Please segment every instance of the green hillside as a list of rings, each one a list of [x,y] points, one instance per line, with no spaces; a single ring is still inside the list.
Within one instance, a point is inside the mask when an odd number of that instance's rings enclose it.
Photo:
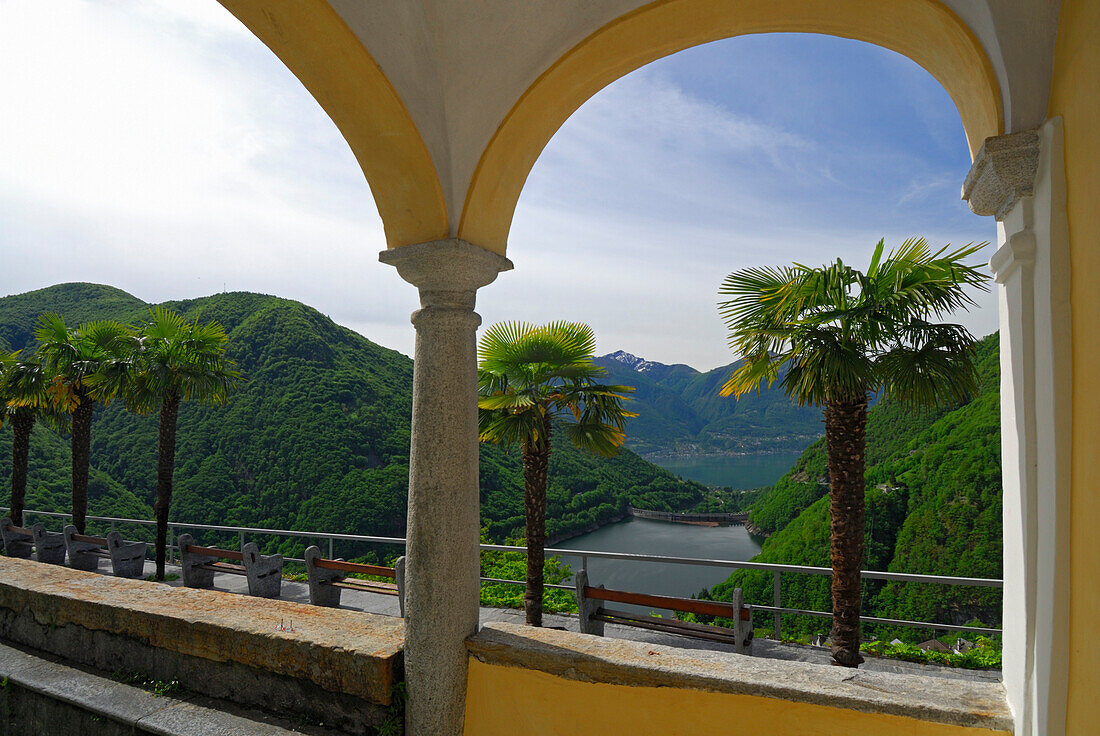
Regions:
[[[610,382],[636,386],[630,408],[640,415],[627,422],[627,446],[646,456],[750,453],[801,450],[824,433],[820,409],[799,407],[776,387],[762,389],[736,400],[719,395],[719,390],[739,364],[732,364],[701,373],[685,365],[668,365],[645,361],[620,351],[597,359],[598,363],[609,370]]]
[[[247,293],[231,293],[166,304],[191,319],[217,320],[227,329],[230,351],[246,381],[225,408],[184,405],[180,413],[173,516],[175,521],[399,536],[404,534],[407,491],[412,362],[407,356],[381,347],[302,304],[274,297]],[[702,498],[703,487],[682,481],[628,451],[610,460],[583,455],[564,442],[557,442],[550,470],[548,529],[551,538],[572,535],[619,516],[629,502],[648,508],[685,508]],[[91,514],[150,517],[155,480],[156,418],[131,415],[117,403],[97,411],[92,433],[93,488],[90,505]],[[85,284],[67,284],[0,300],[0,340],[15,348],[31,343],[38,314],[58,310],[72,323],[107,316],[129,322],[142,316],[148,305],[115,289]],[[522,535],[522,472],[520,452],[482,446],[482,515],[493,539]],[[68,509],[68,440],[40,430],[33,449],[28,508]],[[10,484],[10,432],[0,431],[0,505],[5,504]]]
[[[967,404],[924,414],[909,412],[888,399],[872,409],[868,424],[867,472],[867,549],[864,569],[979,577],[1002,577],[1002,556],[998,344],[995,334],[978,342],[976,356],[981,378],[981,392]],[[755,561],[829,566],[829,521],[824,446],[820,441],[811,446],[788,473],[757,501],[750,512],[754,525],[771,534]],[[976,618],[988,624],[1000,623],[1000,593],[992,589],[892,583],[865,582],[865,610],[884,617],[964,623]],[[784,606],[825,611],[831,610],[827,577],[788,574],[783,576],[782,589]],[[771,604],[772,595],[771,573],[738,572],[709,592],[715,598],[727,597],[733,587],[744,587],[749,602]],[[794,634],[823,633],[828,625],[821,620],[798,616],[784,616],[784,631]],[[902,629],[880,631],[884,635],[912,639],[929,633]]]
[[[27,508],[52,511],[68,511],[71,506],[71,456],[68,442],[44,427],[37,426],[31,438],[28,467]],[[125,488],[101,469],[93,467],[90,472],[88,489],[89,507],[96,513],[109,509],[109,515],[128,518],[152,519],[151,501]],[[10,476],[12,447],[10,430],[6,428],[0,432],[0,482],[4,483],[0,495],[0,505],[7,506],[10,495]]]

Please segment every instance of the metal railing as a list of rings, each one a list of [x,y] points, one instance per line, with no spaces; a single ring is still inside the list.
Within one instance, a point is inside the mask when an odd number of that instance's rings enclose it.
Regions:
[[[587,571],[589,558],[640,563],[658,563],[702,566],[734,570],[771,571],[773,578],[773,605],[751,605],[752,610],[773,613],[773,637],[778,640],[782,633],[781,614],[790,614],[826,618],[833,617],[830,612],[783,607],[781,599],[781,573],[832,576],[831,568],[810,566],[742,561],[554,548],[545,548],[546,555],[580,558],[582,570]],[[405,545],[406,538],[261,528],[170,522],[167,547],[170,562],[178,548],[174,543],[180,529],[200,530],[238,534],[242,546],[246,535],[264,535],[328,541],[328,558],[334,558],[334,541],[345,541]],[[861,571],[862,579],[974,587],[1003,588],[1003,580],[997,579],[902,573],[883,571]],[[861,616],[861,621],[867,623],[991,635],[1001,635],[1002,629],[866,616]],[[119,524],[133,524],[155,528],[156,521],[87,515],[86,520],[110,524],[112,531]],[[526,553],[526,548],[512,545],[480,544],[481,550]],[[72,518],[70,513],[24,510],[22,514],[64,519]],[[481,582],[504,584],[525,585],[524,581],[482,577]],[[575,590],[573,585],[545,584],[550,589]],[[304,563],[304,559],[285,557],[291,561]],[[0,511],[7,512],[8,508],[0,507]]]

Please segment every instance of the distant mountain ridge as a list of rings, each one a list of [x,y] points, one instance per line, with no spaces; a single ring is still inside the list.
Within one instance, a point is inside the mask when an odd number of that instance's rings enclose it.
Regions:
[[[230,353],[246,380],[224,408],[185,404],[180,412],[172,518],[176,521],[401,536],[405,529],[413,360],[376,344],[302,303],[260,294],[237,292],[164,303],[190,320],[219,321],[228,332]],[[579,452],[569,442],[556,442],[550,465],[547,528],[550,538],[570,536],[622,517],[629,503],[642,508],[682,509],[702,499],[704,487],[678,478],[627,450],[610,459]],[[92,430],[91,514],[150,518],[155,479],[156,417],[135,416],[116,402],[96,412]],[[72,327],[97,318],[133,323],[147,316],[150,304],[112,287],[78,282],[0,298],[0,348],[33,347],[35,325],[43,312],[59,312]],[[523,489],[521,453],[483,444],[481,448],[481,519],[494,541],[523,534]],[[68,440],[39,427],[33,435],[27,507],[66,510],[69,505],[69,453]],[[5,505],[10,490],[11,434],[7,426],[0,431],[0,505]],[[302,550],[276,547],[299,558]]]
[[[737,400],[719,395],[721,387],[741,362],[702,372],[683,364],[662,364],[621,350],[596,358],[595,362],[608,370],[610,383],[635,386],[629,408],[640,415],[627,422],[627,446],[644,456],[652,458],[678,456],[762,453],[803,450],[824,433],[820,410],[811,407],[800,408],[777,387],[764,387]]]
[[[675,364],[669,365],[644,359],[625,351],[621,350],[601,357],[600,360],[611,360],[616,361],[634,370],[648,375],[655,380],[660,380],[672,372],[699,373],[696,370],[684,364]]]

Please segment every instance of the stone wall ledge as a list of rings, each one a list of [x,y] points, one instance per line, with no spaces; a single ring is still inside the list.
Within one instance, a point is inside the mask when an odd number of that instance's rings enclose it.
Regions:
[[[663,646],[504,623],[489,623],[466,643],[471,655],[484,663],[536,670],[571,680],[640,687],[668,687],[764,697],[897,716],[938,723],[1011,732],[1014,726],[1001,684],[940,679],[926,676],[873,672],[829,666]]]
[[[113,733],[117,730],[132,733],[168,736],[190,736],[200,734],[233,734],[237,736],[291,736],[297,732],[269,723],[253,720],[170,696],[161,696],[0,644],[0,682],[4,683],[0,695],[0,714],[32,710],[38,724],[50,723],[55,733],[76,733],[75,729],[95,729],[95,733]],[[17,696],[17,689],[30,694],[32,702],[24,709],[8,701]],[[54,702],[72,706],[75,711],[54,707]],[[9,725],[0,719],[0,731]],[[20,724],[26,729],[31,724]]]
[[[398,679],[405,634],[402,619],[341,609],[325,608],[286,601],[255,598],[218,591],[177,588],[147,581],[123,579],[25,560],[0,557],[0,615],[5,611],[49,629],[70,626],[93,632],[102,632],[152,648],[212,662],[230,663],[315,685],[326,691],[346,694],[380,706],[390,705],[393,682]],[[39,642],[25,641],[20,643],[45,649]]]

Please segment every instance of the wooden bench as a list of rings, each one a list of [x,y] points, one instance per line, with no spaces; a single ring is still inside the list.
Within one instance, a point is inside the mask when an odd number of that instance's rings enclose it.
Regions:
[[[137,578],[143,576],[147,542],[126,542],[118,531],[112,531],[105,537],[79,534],[75,526],[69,525],[64,528],[63,537],[65,546],[68,552],[70,566],[76,569],[96,571],[100,559],[106,558],[111,560],[113,574],[118,577]]]
[[[181,534],[179,540],[182,576],[184,587],[212,589],[215,572],[246,576],[250,596],[269,598],[278,598],[281,591],[283,556],[279,554],[268,556],[260,555],[257,544],[251,542],[243,545],[240,552],[220,548],[195,545],[191,534]],[[224,562],[212,562],[212,558],[240,562],[240,565]]]
[[[9,556],[25,559],[30,559],[33,553],[36,560],[43,563],[64,565],[66,552],[62,534],[47,531],[42,523],[35,524],[28,528],[15,526],[9,516],[0,521],[0,537]]]
[[[304,557],[308,576],[311,603],[318,606],[335,607],[339,605],[342,589],[346,589],[398,596],[401,615],[404,616],[404,556],[398,558],[393,568],[323,558],[317,545],[306,549]],[[394,583],[348,578],[347,573],[358,573],[394,579]]]
[[[737,653],[751,655],[753,634],[750,606],[743,605],[743,594],[740,588],[735,589],[730,603],[634,593],[589,586],[587,573],[583,570],[576,575],[576,591],[581,633],[603,636],[606,622],[733,645]],[[720,627],[651,616],[607,608],[604,603],[622,603],[731,619],[736,623],[733,628]]]

